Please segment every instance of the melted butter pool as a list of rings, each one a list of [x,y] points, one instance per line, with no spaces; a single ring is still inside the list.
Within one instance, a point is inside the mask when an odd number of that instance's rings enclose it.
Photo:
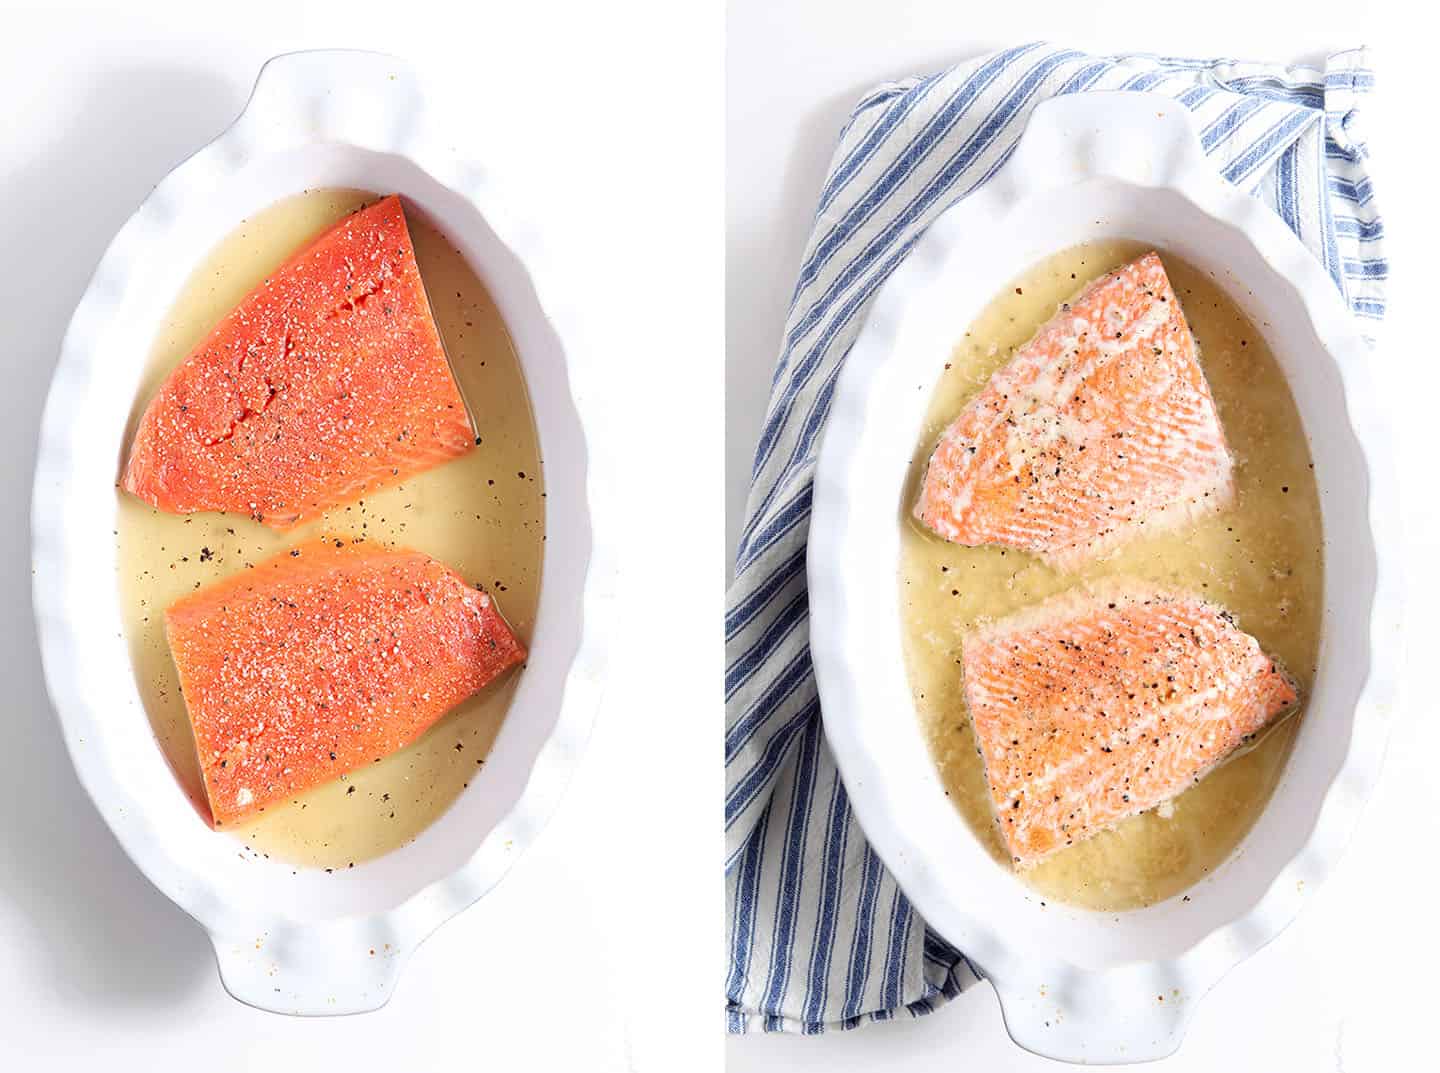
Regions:
[[[1178,894],[1221,865],[1252,826],[1280,779],[1314,677],[1322,602],[1322,533],[1318,495],[1301,420],[1281,371],[1261,335],[1212,277],[1161,251],[1161,256],[1194,335],[1235,463],[1236,502],[1229,510],[1169,533],[1139,539],[1075,574],[1060,574],[1026,553],[993,547],[971,548],[947,543],[926,530],[910,516],[926,462],[941,432],[991,376],[1085,283],[1138,257],[1150,248],[1133,242],[1107,241],[1065,250],[1028,270],[991,301],[961,340],[934,391],[915,450],[901,512],[902,537],[899,577],[907,673],[920,720],[948,797],[998,862],[1011,866],[998,834],[960,687],[961,636],[969,629],[1087,581],[1125,575],[1196,592],[1232,610],[1238,623],[1290,669],[1302,689],[1302,712],[1283,721],[1172,802],[1173,807],[1145,812],[1017,874],[1044,898],[1109,911],[1141,907]]]
[[[194,741],[164,632],[163,609],[181,596],[319,534],[360,537],[424,551],[489,589],[520,640],[529,643],[538,601],[544,532],[544,488],[538,441],[522,370],[497,307],[463,257],[439,232],[407,210],[408,222],[426,289],[456,377],[481,437],[481,444],[461,457],[281,534],[244,517],[216,513],[168,515],[118,490],[119,580],[126,633],[139,689],[155,736],[186,792],[208,821]],[[253,851],[306,867],[342,868],[408,844],[442,813],[480,772],[523,669],[513,671],[449,713],[412,746],[275,808],[231,832]],[[130,433],[160,383],[222,316],[298,248],[377,195],[363,191],[326,189],[286,199],[242,222],[193,273],[161,326],[131,412]]]

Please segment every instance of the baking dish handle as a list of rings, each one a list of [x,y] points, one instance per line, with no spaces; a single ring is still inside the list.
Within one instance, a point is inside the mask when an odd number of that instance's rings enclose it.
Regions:
[[[1104,176],[1143,186],[1174,186],[1181,176],[1205,176],[1224,183],[1207,160],[1189,110],[1174,100],[1149,93],[1133,91],[1099,91],[1053,97],[1036,106],[1017,143],[1011,160],[993,181],[1017,185],[1016,197]]]
[[[1194,1004],[1185,995],[1173,990],[1167,993],[1138,980],[1121,982],[1103,977],[1095,984],[1088,983],[1082,988],[1057,988],[1034,984],[1008,986],[991,981],[998,996],[1007,1033],[1018,1046],[1043,1057],[1079,1064],[1123,1064],[1156,1061],[1175,1053],[1181,1042]]]
[[[323,129],[328,140],[347,141],[359,146],[380,148],[393,144],[397,126],[412,124],[414,116],[422,112],[423,91],[413,69],[401,58],[371,51],[329,49],[286,53],[271,58],[261,68],[245,108],[226,137],[243,151],[261,145],[271,148],[289,144],[307,144],[315,139],[317,130]]]
[[[211,934],[222,983],[231,997],[264,1011],[306,1016],[340,1015],[367,1012],[383,1006],[389,1000],[408,953],[398,942],[376,942],[374,929],[335,925],[289,929],[283,937],[274,939],[264,935],[231,939]]]

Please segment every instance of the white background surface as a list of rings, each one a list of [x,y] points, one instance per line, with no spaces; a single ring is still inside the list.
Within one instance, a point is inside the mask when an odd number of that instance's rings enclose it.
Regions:
[[[1381,85],[1365,116],[1391,263],[1390,318],[1375,362],[1394,402],[1397,453],[1416,498],[1408,527],[1411,538],[1410,682],[1422,682],[1439,636],[1427,607],[1437,593],[1436,545],[1440,538],[1432,447],[1439,376],[1433,343],[1419,335],[1434,304],[1427,260],[1436,240],[1433,170],[1433,58],[1421,56],[1423,30],[1379,15],[1400,5],[1312,2],[1301,5],[1219,2],[1179,6],[1031,1],[1022,5],[957,4],[950,0],[806,0],[787,4],[732,0],[727,21],[727,555],[738,536],[749,469],[788,302],[833,144],[853,101],[877,82],[930,71],[1001,46],[1040,37],[1097,52],[1142,51],[1283,61],[1318,60],[1328,51],[1369,43]],[[1226,978],[1202,1003],[1180,1053],[1152,1067],[1165,1073],[1340,1070],[1357,1073],[1433,1068],[1434,982],[1440,939],[1434,896],[1434,845],[1440,836],[1440,775],[1432,769],[1440,744],[1440,721],[1425,690],[1412,688],[1392,740],[1382,781],[1342,866],[1293,927]],[[809,1039],[753,1036],[727,1041],[729,1068],[737,1073],[873,1070],[1054,1070],[1062,1067],[1021,1052],[1007,1040],[993,992],[980,984],[932,1016]]]
[[[1391,319],[1376,364],[1394,399],[1398,456],[1412,488],[1411,680],[1422,683],[1438,633],[1431,615],[1440,527],[1430,442],[1440,373],[1421,321],[1433,304],[1425,259],[1434,245],[1432,114],[1423,27],[1365,18],[1382,7],[1310,2],[1299,15],[1252,2],[1138,9],[1117,3],[996,5],[860,0],[780,4],[737,0],[728,19],[728,94],[722,103],[719,3],[625,5],[252,2],[239,9],[178,2],[127,5],[124,17],[100,3],[0,4],[0,244],[9,268],[0,296],[0,488],[12,509],[0,522],[0,616],[7,739],[0,751],[0,1069],[139,1070],[437,1069],[455,1067],[700,1070],[718,1065],[720,942],[718,711],[699,683],[719,682],[718,587],[704,565],[730,553],[783,315],[824,168],[847,108],[865,87],[1038,35],[1105,52],[1130,48],[1296,60],[1363,40],[1375,46],[1382,87],[1367,115],[1392,264]],[[592,747],[554,822],[496,893],[439,932],[412,960],[390,1006],[375,1015],[334,1021],[299,1021],[248,1011],[223,995],[202,933],[128,864],[75,781],[41,685],[29,612],[27,508],[39,409],[66,319],[109,237],[163,173],[234,118],[261,62],[275,52],[322,45],[386,48],[453,80],[474,97],[476,151],[550,204],[554,233],[593,281],[592,330],[614,362],[621,445],[649,474],[621,491],[641,519],[618,633],[634,650],[618,657]],[[1433,848],[1440,836],[1440,719],[1413,687],[1377,792],[1342,868],[1296,925],[1204,999],[1184,1049],[1163,1070],[1412,1069],[1427,1063],[1440,925],[1434,906]],[[811,1040],[754,1037],[727,1044],[732,1069],[1053,1069],[1007,1043],[993,996],[981,985],[932,1018]],[[721,286],[727,287],[726,525],[721,539],[720,471],[719,356]],[[657,508],[686,489],[683,532],[666,525]],[[726,244],[722,251],[720,182],[728,170]],[[654,452],[664,442],[688,445],[675,461]]]
[[[721,396],[722,184],[720,7],[672,21],[668,5],[460,5],[267,2],[218,5],[178,3],[84,4],[0,5],[0,248],[9,264],[0,293],[0,490],[10,509],[0,521],[0,637],[3,641],[4,746],[0,748],[0,1070],[265,1070],[423,1071],[459,1068],[609,1070],[719,1067],[722,912],[718,685],[720,679],[719,570],[696,571],[721,557],[721,409],[676,405]],[[307,1021],[254,1012],[224,995],[203,932],[148,884],[125,858],[75,780],[41,684],[29,611],[27,506],[40,408],[64,327],[105,244],[157,180],[238,114],[261,62],[279,51],[339,45],[397,52],[468,97],[473,155],[532,198],[548,241],[591,286],[588,333],[614,374],[614,446],[633,464],[634,479],[619,490],[637,523],[606,701],[589,752],[554,821],[495,893],[443,928],[413,957],[388,1008],[357,1018]],[[712,446],[669,457],[655,446],[682,442]],[[659,506],[677,510],[685,528],[668,524]]]

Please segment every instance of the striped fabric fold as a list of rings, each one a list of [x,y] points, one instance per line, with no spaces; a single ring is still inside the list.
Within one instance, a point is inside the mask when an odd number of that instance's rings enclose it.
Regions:
[[[809,658],[805,551],[815,455],[839,371],[877,290],[938,215],[987,181],[1006,162],[1035,104],[1053,95],[1096,90],[1147,90],[1176,99],[1192,111],[1204,149],[1221,175],[1274,210],[1325,267],[1367,333],[1385,312],[1384,232],[1368,176],[1358,106],[1374,82],[1363,48],[1333,54],[1323,69],[1142,55],[1096,56],[1032,41],[933,75],[880,86],[858,102],[841,135],[818,202],[814,225],[793,294],[767,413],[756,452],[734,583],[727,594],[726,873],[728,909],[727,1029],[813,1033],[935,1010],[978,978],[965,957],[921,921],[869,845],[854,818],[821,729],[820,706]]]

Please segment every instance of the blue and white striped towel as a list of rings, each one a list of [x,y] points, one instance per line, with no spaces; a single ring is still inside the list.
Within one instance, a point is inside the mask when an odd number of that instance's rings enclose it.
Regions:
[[[1383,316],[1387,266],[1355,108],[1374,82],[1363,49],[1334,54],[1323,69],[1136,55],[1101,57],[1032,42],[933,75],[883,86],[861,99],[843,132],[826,180],[792,302],[754,468],[735,580],[727,597],[727,865],[730,964],[726,984],[728,1029],[814,1032],[933,1010],[977,979],[966,959],[916,916],[856,825],[821,730],[819,702],[808,653],[805,551],[815,455],[837,375],[866,315],[870,298],[939,214],[985,182],[1004,164],[1035,104],[1053,95],[1093,90],[1146,90],[1176,98],[1192,111],[1206,151],[1224,177],[1272,207],[1325,266],[1366,330]]]

